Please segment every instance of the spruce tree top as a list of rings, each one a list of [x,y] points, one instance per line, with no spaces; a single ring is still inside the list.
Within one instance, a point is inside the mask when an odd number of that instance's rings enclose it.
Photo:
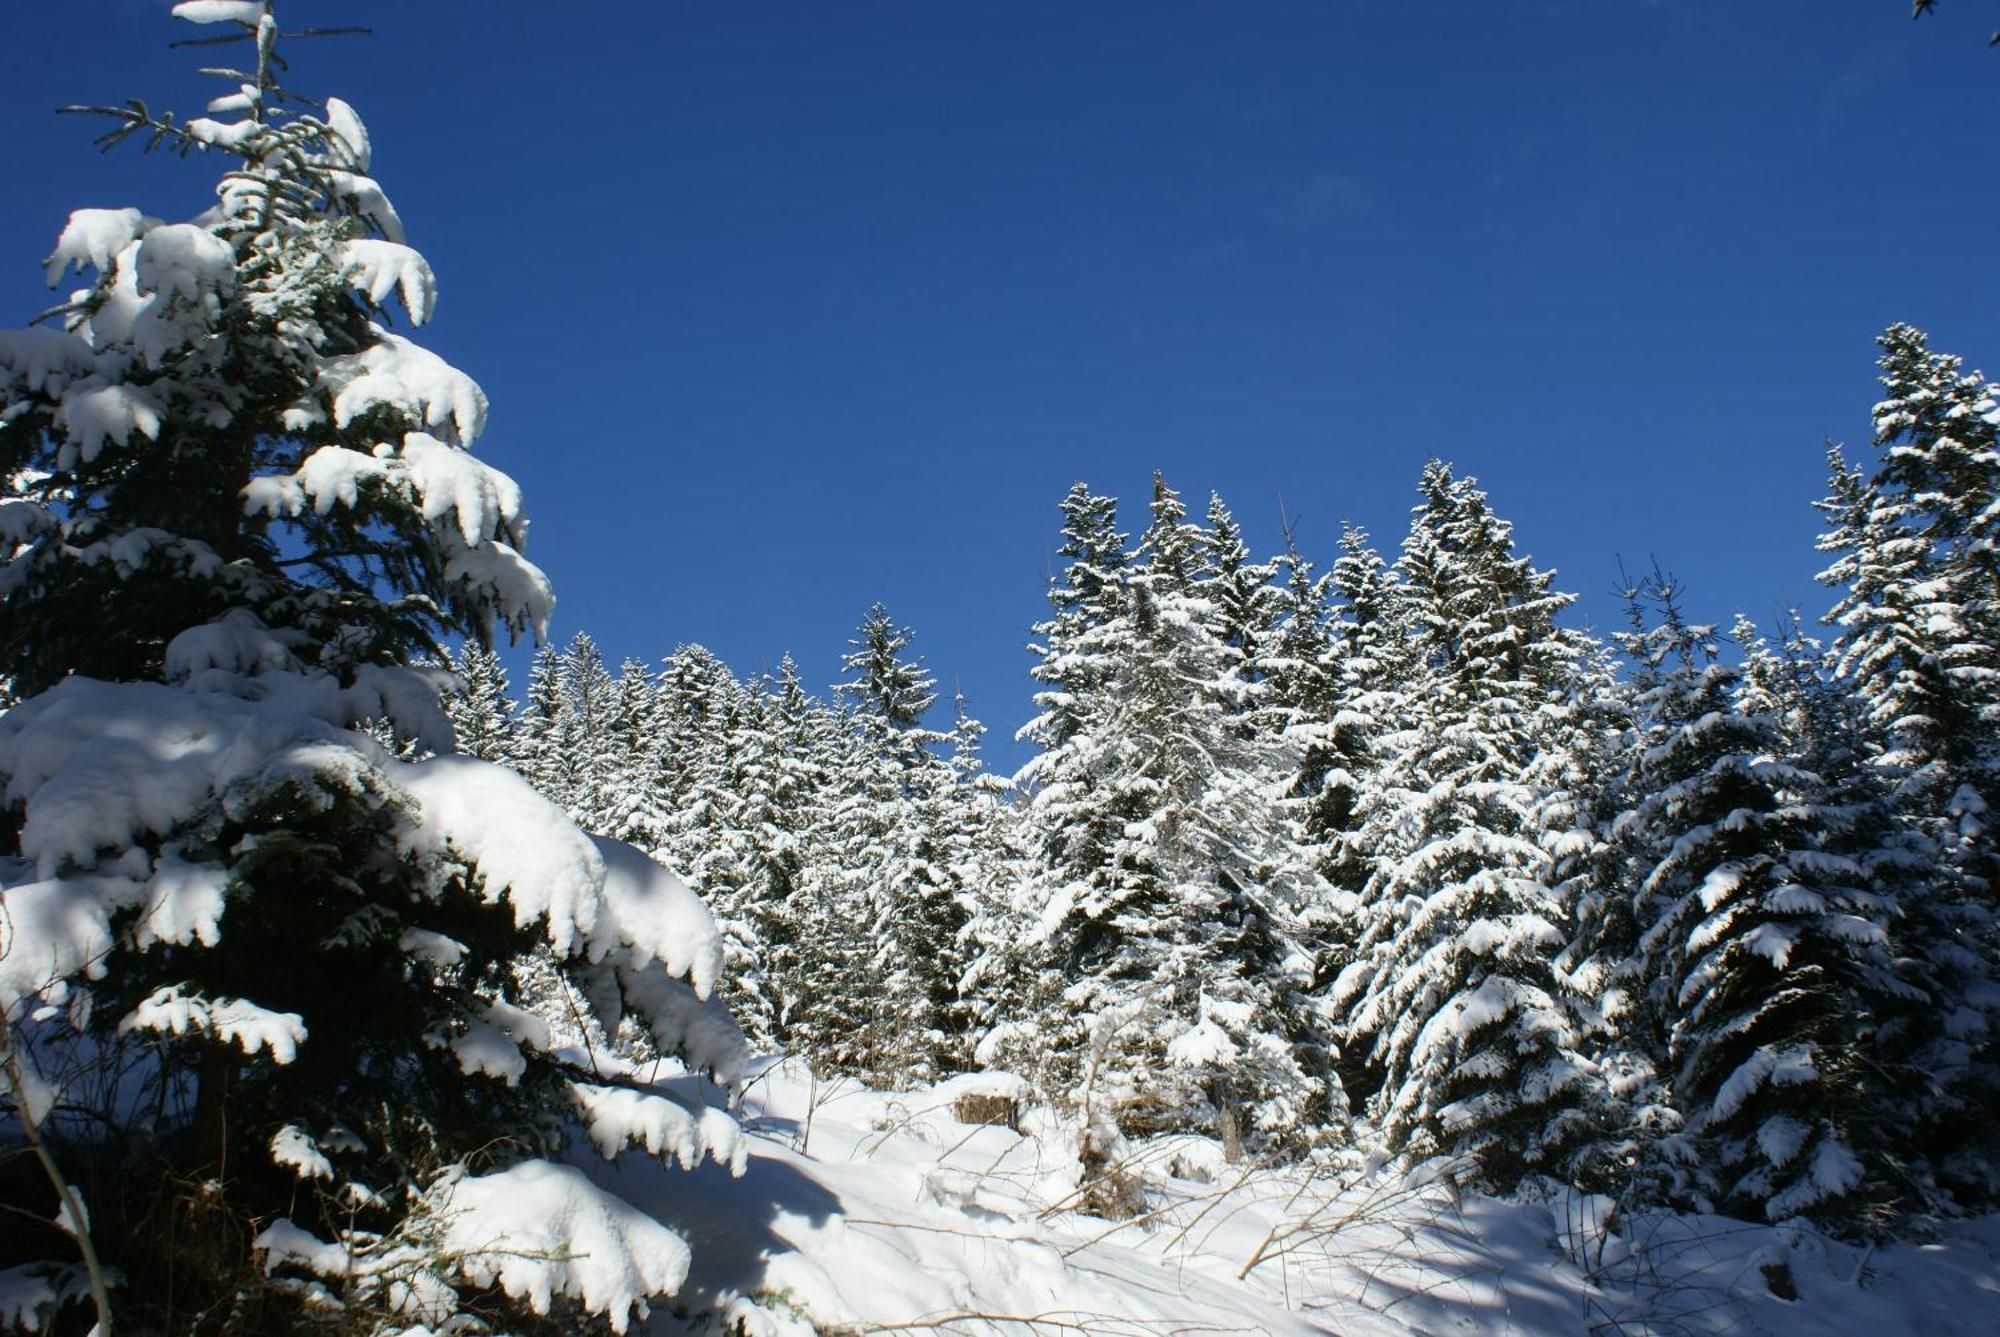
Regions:
[[[437,285],[382,189],[368,174],[372,149],[360,116],[337,98],[315,105],[285,87],[272,3],[180,3],[174,12],[241,44],[245,68],[212,70],[230,86],[200,117],[183,120],[140,104],[93,109],[113,119],[106,146],[136,135],[152,146],[232,158],[213,207],[188,222],[165,223],[134,208],[78,210],[63,228],[45,268],[51,287],[73,270],[90,278],[28,330],[0,331],[0,672],[30,695],[72,672],[119,681],[181,676],[207,667],[325,669],[347,684],[358,670],[435,654],[445,636],[540,629],[553,603],[547,580],[520,555],[528,526],[515,483],[465,453],[485,425],[486,397],[469,377],[393,329],[392,299],[412,326],[431,318]]]

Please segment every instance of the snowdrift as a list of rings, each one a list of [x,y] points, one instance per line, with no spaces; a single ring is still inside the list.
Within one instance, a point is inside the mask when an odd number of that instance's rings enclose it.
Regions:
[[[1126,1166],[1147,1182],[1148,1215],[1119,1223],[1077,1213],[1074,1134],[1040,1109],[1023,1110],[1019,1127],[960,1123],[953,1112],[965,1095],[1014,1095],[1006,1080],[989,1074],[911,1093],[876,1093],[852,1082],[816,1080],[799,1061],[755,1065],[740,1111],[748,1152],[740,1178],[713,1164],[685,1174],[633,1152],[585,1173],[689,1239],[693,1264],[672,1313],[656,1310],[650,1333],[735,1331],[767,1337],[833,1332],[1047,1333],[1512,1334],[1575,1337],[1645,1333],[1986,1334],[2000,1329],[2000,1217],[1956,1225],[1932,1241],[1869,1249],[1834,1242],[1802,1226],[1761,1226],[1719,1217],[1620,1213],[1610,1200],[1568,1194],[1542,1203],[1507,1203],[1456,1190],[1442,1161],[1409,1175],[1383,1171],[1339,1181],[1225,1164],[1217,1144],[1197,1137],[1164,1138],[1135,1148]]]

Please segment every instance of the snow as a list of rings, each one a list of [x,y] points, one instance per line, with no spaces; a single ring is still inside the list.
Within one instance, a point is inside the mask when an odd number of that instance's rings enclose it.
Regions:
[[[1787,1220],[1821,1202],[1847,1193],[1859,1184],[1864,1176],[1863,1168],[1851,1151],[1833,1135],[1822,1134],[1810,1159],[1809,1173],[1769,1199],[1765,1211],[1771,1220]]]
[[[547,939],[560,956],[593,940],[602,906],[605,865],[596,845],[557,808],[513,772],[465,757],[443,755],[393,768],[400,786],[421,804],[422,821],[406,830],[405,841],[412,853],[451,855],[483,871],[485,897],[491,902],[507,900],[520,927],[543,921]]]
[[[377,342],[358,353],[326,358],[318,369],[318,387],[328,398],[336,425],[344,429],[357,418],[379,407],[391,408],[416,425],[434,432],[449,430],[459,445],[469,447],[484,429],[488,407],[484,393],[471,378],[431,352],[380,327],[370,327]]]
[[[372,489],[398,490],[415,502],[425,519],[436,523],[450,516],[456,536],[468,549],[492,542],[503,532],[521,538],[527,527],[519,488],[512,479],[462,450],[420,431],[404,434],[400,450],[381,445],[373,454],[331,445],[314,450],[291,475],[267,475],[252,479],[243,492],[247,513],[294,517],[308,509],[325,516],[337,506],[356,507]]]
[[[955,1123],[950,1095],[968,1079],[911,1092],[874,1092],[847,1081],[815,1080],[800,1062],[762,1063],[743,1097],[748,1160],[740,1177],[710,1164],[688,1175],[635,1157],[592,1171],[595,1180],[691,1240],[692,1267],[675,1302],[689,1317],[655,1322],[656,1333],[692,1331],[707,1320],[785,1337],[887,1326],[945,1333],[1026,1333],[1064,1327],[1130,1335],[1198,1331],[1292,1337],[1338,1332],[1347,1337],[1503,1332],[1519,1337],[1579,1337],[1606,1332],[1759,1333],[1828,1337],[1860,1332],[1984,1335],[2000,1316],[2000,1218],[1945,1226],[1934,1242],[1865,1249],[1835,1243],[1796,1224],[1758,1225],[1717,1217],[1634,1212],[1610,1199],[1566,1191],[1546,1203],[1508,1203],[1452,1189],[1445,1164],[1332,1178],[1226,1163],[1205,1139],[1160,1138],[1133,1146],[1127,1164],[1145,1183],[1150,1218],[1116,1223],[1076,1212],[1075,1130],[1039,1108],[1026,1110],[1021,1130]],[[1794,1302],[1773,1295],[1759,1265],[1783,1258],[1800,1295]]]
[[[307,1034],[302,1017],[294,1013],[277,1013],[241,999],[208,1000],[185,992],[181,986],[165,986],[144,1000],[119,1022],[119,1034],[148,1030],[172,1034],[205,1033],[238,1045],[249,1055],[268,1049],[274,1062],[285,1064],[292,1062]]]
[[[229,152],[248,154],[252,142],[265,132],[265,127],[257,121],[222,122],[209,117],[200,117],[187,120],[182,128],[189,137],[207,146]]]
[[[1779,1167],[1789,1163],[1803,1147],[1808,1131],[1805,1125],[1791,1116],[1779,1115],[1766,1120],[1758,1131],[1757,1137],[1759,1148],[1770,1163]]]
[[[32,1051],[25,1046],[10,1046],[9,1061],[0,1064],[0,1088],[30,1126],[41,1125],[48,1117],[61,1094],[61,1087],[47,1078],[41,1071]]]
[[[273,1163],[290,1168],[301,1179],[332,1179],[334,1172],[331,1164],[312,1137],[296,1124],[288,1124],[273,1135],[269,1146]]]
[[[226,888],[231,880],[226,870],[214,864],[188,864],[168,854],[160,857],[145,888],[145,900],[133,929],[134,940],[142,947],[157,943],[180,945],[196,942],[212,946],[220,941],[219,922],[224,909]]]
[[[237,92],[216,97],[207,104],[207,111],[214,114],[221,114],[250,111],[262,102],[261,91],[253,84],[241,84]]]
[[[135,849],[167,840],[205,816],[244,812],[278,787],[293,786],[302,797],[398,790],[412,801],[398,833],[404,850],[427,861],[438,882],[472,869],[488,901],[507,901],[519,926],[538,925],[558,955],[581,954],[616,968],[636,1010],[664,1043],[685,1039],[691,1061],[727,1075],[741,1067],[742,1037],[724,1012],[707,1002],[721,968],[722,941],[706,906],[673,874],[628,845],[590,838],[511,770],[452,754],[403,763],[344,727],[356,719],[425,705],[436,717],[433,674],[377,666],[344,690],[331,677],[274,671],[241,680],[210,666],[255,630],[242,624],[180,645],[181,667],[195,671],[186,685],[110,684],[75,677],[0,716],[0,773],[9,779],[3,802],[22,807],[19,849],[40,873],[0,892],[11,947],[0,958],[0,1008],[8,1013],[74,976],[91,974],[111,947],[111,917],[136,906],[138,942],[215,941],[228,882],[222,869],[164,850],[156,861]],[[243,1003],[210,1003],[167,990],[133,1012],[127,1028],[203,1029],[287,1059],[303,1033]],[[519,1077],[517,1039],[545,1049],[549,1039],[532,1018],[494,1003],[460,1044],[460,1058],[474,1070]],[[438,939],[431,960],[449,956],[451,944]]]
[[[1788,884],[1772,891],[1766,899],[1767,905],[1775,912],[1788,915],[1821,914],[1828,908],[1823,897],[1811,889],[1794,884]],[[1805,861],[1794,855],[1790,861],[1795,867]],[[1837,861],[1827,860],[1831,864]],[[1843,872],[1851,870],[1838,869]]]
[[[1238,1048],[1225,1031],[1205,1016],[1193,1026],[1175,1036],[1166,1046],[1166,1057],[1175,1066],[1194,1070],[1229,1064],[1238,1057]]]
[[[101,274],[109,271],[114,259],[129,246],[159,225],[158,220],[147,217],[134,207],[113,209],[80,209],[72,213],[45,265],[46,286],[54,288],[69,270],[80,272],[92,267]]]
[[[7,802],[26,804],[19,848],[50,877],[66,865],[91,868],[100,850],[129,848],[149,838],[166,836],[224,793],[255,791],[263,778],[286,767],[299,746],[330,743],[347,736],[326,720],[302,713],[258,709],[256,703],[153,684],[108,684],[75,677],[0,716],[0,773],[8,776]]]
[[[60,393],[67,382],[93,375],[96,365],[95,353],[87,341],[70,332],[37,327],[17,330],[0,330],[0,386],[4,390],[12,380],[30,392]]]
[[[633,1317],[648,1317],[647,1298],[678,1291],[691,1263],[688,1247],[676,1233],[594,1184],[574,1167],[530,1160],[494,1174],[455,1178],[438,1192],[438,1215],[444,1226],[439,1246],[474,1285],[495,1285],[545,1315],[556,1296],[575,1298],[591,1311],[606,1314],[615,1332],[625,1333]]]
[[[259,0],[180,0],[171,11],[174,17],[198,24],[210,24],[232,22],[255,26],[263,16],[264,4]]]
[[[288,1220],[281,1219],[272,1223],[252,1241],[252,1249],[265,1254],[267,1271],[288,1263],[297,1263],[324,1275],[339,1275],[348,1261],[347,1250],[338,1245],[325,1243]]]
[[[54,1311],[65,1302],[86,1298],[89,1293],[88,1281],[81,1268],[36,1263],[0,1269],[0,1329],[33,1332],[54,1330]]]
[[[511,478],[463,451],[419,431],[404,435],[401,460],[416,491],[424,518],[435,521],[450,514],[467,546],[493,539],[505,525],[507,531],[522,536],[525,530],[521,491]]]
[[[1744,950],[1764,957],[1780,971],[1786,968],[1801,931],[1798,925],[1767,922],[1756,926],[1741,939]]]
[[[336,195],[347,202],[355,213],[377,229],[391,242],[402,243],[405,239],[404,229],[399,216],[380,185],[373,179],[362,173],[335,169],[326,172],[330,185]]]
[[[409,246],[372,237],[345,242],[341,254],[342,274],[356,290],[362,292],[378,307],[383,305],[391,292],[399,294],[413,324],[422,325],[430,319],[434,311],[437,291],[435,278],[429,264],[419,252]]]
[[[1030,1089],[1028,1081],[1020,1075],[1008,1071],[990,1070],[960,1074],[935,1084],[930,1090],[940,1107],[955,1105],[959,1100],[969,1097],[985,1097],[1024,1102],[1029,1098]]]
[[[737,1123],[725,1111],[704,1104],[691,1108],[669,1095],[625,1088],[576,1083],[571,1088],[582,1114],[589,1138],[606,1160],[613,1160],[629,1145],[638,1145],[663,1162],[670,1157],[686,1169],[694,1169],[706,1156],[740,1177],[746,1164],[747,1146]]]
[[[1740,864],[1726,863],[1711,871],[1697,890],[1696,894],[1705,910],[1711,914],[1734,894],[1743,881],[1745,871]]]
[[[138,888],[131,880],[115,877],[34,881],[0,890],[0,1019],[18,1021],[28,1000],[49,994],[74,977],[101,975],[101,961],[113,947],[109,913],[138,899]]]
[[[176,294],[189,301],[199,300],[204,294],[229,291],[235,285],[235,254],[229,243],[205,228],[190,224],[159,225],[146,232],[136,251],[134,278],[137,291],[143,294]]]
[[[1717,1122],[1726,1120],[1738,1111],[1746,1100],[1768,1081],[1772,1085],[1802,1084],[1819,1076],[1808,1049],[1777,1050],[1768,1045],[1756,1050],[1735,1069],[1719,1088],[1709,1115],[1710,1119]]]
[[[615,976],[623,998],[663,1051],[680,1053],[691,1068],[709,1073],[724,1089],[736,1088],[747,1057],[743,1035],[718,998],[701,999],[686,982],[671,977],[655,962],[644,967],[619,969]],[[595,995],[592,1000],[607,1030],[616,1028],[619,994]]]
[[[300,667],[289,648],[266,628],[262,621],[249,609],[231,609],[216,621],[184,630],[168,643],[165,658],[166,676],[171,680],[186,679],[210,670],[249,676],[269,670],[291,670]]]
[[[59,467],[70,468],[80,459],[84,463],[94,462],[108,441],[123,447],[129,445],[135,432],[145,438],[157,440],[164,416],[163,408],[145,389],[122,383],[92,385],[87,383],[72,388],[63,398],[53,418],[66,437],[58,456]]]
[[[419,928],[404,930],[398,941],[398,950],[416,959],[441,968],[449,968],[463,958],[467,950],[463,943],[439,933]]]
[[[526,1071],[527,1063],[519,1045],[501,1028],[483,1019],[474,1019],[466,1022],[464,1031],[449,1042],[461,1072],[469,1076],[484,1076],[494,1078],[509,1086],[516,1086]]]
[[[446,565],[445,576],[448,582],[468,584],[490,592],[509,626],[530,629],[537,639],[545,638],[554,603],[553,586],[545,574],[510,545],[496,540],[452,554]]]
[[[346,165],[356,171],[365,172],[371,167],[372,149],[370,137],[363,121],[351,105],[336,97],[330,97],[325,102],[327,128],[338,142]]]
[[[628,844],[593,836],[592,841],[604,866],[603,903],[607,912],[606,926],[617,944],[632,948],[640,961],[659,961],[669,975],[687,980],[698,998],[709,998],[722,968],[723,945],[705,904],[673,872]]]

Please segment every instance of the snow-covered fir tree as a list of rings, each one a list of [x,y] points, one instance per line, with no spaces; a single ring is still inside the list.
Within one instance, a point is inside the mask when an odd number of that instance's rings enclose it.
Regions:
[[[1217,602],[1208,597],[1210,536],[1189,522],[1177,495],[1156,478],[1149,526],[1130,558],[1114,528],[1114,504],[1078,487],[1065,503],[1067,572],[1051,593],[1056,615],[1041,626],[1042,714],[1024,732],[1043,747],[1021,776],[1033,794],[1027,816],[1037,857],[1025,885],[1042,903],[1030,929],[1041,979],[1010,1039],[1040,1053],[1043,1081],[1092,1120],[1086,1163],[1112,1134],[1184,1128],[1214,1131],[1233,1154],[1311,1138],[1322,1130],[1303,1113],[1323,1100],[1326,1074],[1301,1068],[1298,1036],[1315,1028],[1300,1006],[1312,970],[1294,932],[1299,894],[1279,883],[1282,789],[1292,765],[1265,733],[1243,726],[1252,692],[1239,649],[1226,640]]]
[[[962,935],[970,916],[972,896],[953,864],[962,794],[944,749],[950,737],[922,723],[936,702],[935,678],[911,650],[914,638],[877,603],[868,613],[842,662],[849,678],[836,689],[851,703],[864,780],[845,805],[845,847],[871,852],[854,863],[862,898],[851,908],[877,928],[868,970],[876,986],[866,995],[884,1019],[873,1028],[888,1037],[871,1065],[878,1074],[906,1081],[928,1080],[963,1067],[968,1056],[968,1020],[958,987],[965,972]]]
[[[497,652],[472,640],[448,661],[455,681],[442,700],[458,751],[464,755],[520,769],[515,747],[517,707],[511,698],[508,676]]]
[[[451,752],[437,674],[401,666],[440,658],[445,639],[542,628],[552,602],[546,580],[520,553],[528,525],[515,484],[470,456],[487,404],[474,381],[387,324],[392,299],[415,326],[429,319],[436,284],[370,169],[371,141],[352,108],[289,93],[271,3],[204,1],[176,6],[244,54],[206,116],[177,121],[134,104],[111,113],[113,137],[131,135],[225,159],[215,205],[189,222],[162,222],[135,208],[78,210],[61,231],[46,275],[85,274],[50,325],[0,335],[0,668],[26,697],[0,720],[0,915],[0,1095],[45,1172],[29,1214],[72,1222],[40,1240],[64,1292],[90,1295],[99,1329],[150,1330],[203,1311],[238,1331],[622,1329],[686,1277],[688,1245],[569,1163],[638,1137],[681,1157],[742,1163],[729,1118],[652,1092],[615,1090],[571,1063],[522,1003],[517,965],[550,960],[606,1026],[636,1017],[661,1049],[731,1082],[743,1055],[734,1026],[705,1000],[720,964],[713,923],[684,885],[633,849],[588,837],[511,772]],[[419,763],[397,759],[352,726],[379,718],[441,753]]]
[[[1285,592],[1274,584],[1278,563],[1254,561],[1240,526],[1219,494],[1210,494],[1206,530],[1200,532],[1206,571],[1202,592],[1214,608],[1215,629],[1237,665],[1239,675],[1247,685],[1261,682],[1270,676],[1278,626],[1286,612]],[[1243,712],[1250,715],[1263,700],[1263,693],[1246,693]]]
[[[1509,1188],[1526,1174],[1565,1176],[1590,1129],[1598,1087],[1576,1020],[1570,983],[1554,964],[1569,915],[1556,893],[1543,819],[1546,798],[1527,777],[1572,695],[1581,643],[1553,621],[1569,598],[1552,589],[1552,577],[1514,554],[1510,526],[1494,515],[1476,483],[1434,460],[1427,468],[1387,614],[1407,657],[1392,727],[1378,742],[1381,762],[1360,799],[1362,844],[1377,861],[1353,915],[1353,958],[1331,991],[1345,1018],[1344,1039],[1369,1061],[1356,1072],[1389,1146],[1408,1156],[1443,1153],[1470,1159],[1467,1172],[1480,1182]]]
[[[1878,458],[1873,471],[1848,466],[1838,450],[1829,450],[1829,491],[1819,508],[1831,524],[1819,546],[1836,557],[1820,578],[1840,591],[1828,619],[1840,629],[1829,651],[1834,672],[1860,707],[1875,765],[1891,783],[1895,808],[1924,844],[1921,887],[1908,896],[1903,938],[1948,1007],[1929,1030],[1934,1122],[1924,1141],[1956,1197],[1991,1202],[2000,1192],[1995,1143],[1983,1114],[2000,1095],[2000,991],[1994,987],[2000,940],[1993,895],[2000,864],[1990,813],[2000,779],[2000,601],[1996,601],[1995,496],[2000,494],[1994,388],[1955,357],[1932,352],[1922,332],[1897,324],[1878,338],[1884,397],[1873,410]]]
[[[1889,1141],[1881,1026],[1912,990],[1899,979],[1888,936],[1896,903],[1873,888],[1862,866],[1839,849],[1847,815],[1831,805],[1823,780],[1789,758],[1771,716],[1744,713],[1736,699],[1739,670],[1718,661],[1714,629],[1682,620],[1672,582],[1655,579],[1649,592],[1659,609],[1657,624],[1634,630],[1628,650],[1646,669],[1636,704],[1639,731],[1626,788],[1637,804],[1619,823],[1619,837],[1631,854],[1638,962],[1632,973],[1646,991],[1633,1020],[1651,1031],[1645,1045],[1657,1055],[1683,1130],[1661,1129],[1655,1169],[1692,1201],[1780,1219],[1808,1212],[1860,1214],[1903,1191],[1880,1154]]]

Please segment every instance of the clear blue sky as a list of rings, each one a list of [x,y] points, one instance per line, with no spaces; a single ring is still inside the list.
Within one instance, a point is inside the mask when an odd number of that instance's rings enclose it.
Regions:
[[[537,519],[530,553],[558,583],[557,639],[588,628],[614,659],[701,641],[747,672],[792,649],[821,686],[868,603],[883,599],[947,685],[961,680],[1004,768],[1020,757],[1005,738],[1030,715],[1023,643],[1041,609],[1061,496],[1075,478],[1126,498],[1134,528],[1155,467],[1198,506],[1220,489],[1261,545],[1276,546],[1280,496],[1308,552],[1328,558],[1342,517],[1359,520],[1393,553],[1427,455],[1480,476],[1526,549],[1582,596],[1581,621],[1615,627],[1614,562],[1658,558],[1685,578],[1697,616],[1823,606],[1811,544],[1828,435],[1865,450],[1875,331],[1908,319],[1975,364],[2000,364],[1994,129],[2000,121],[2000,53],[1986,50],[1991,6],[1958,0],[1917,24],[1902,0],[1467,0],[1434,3],[898,2],[528,4],[507,0],[287,0],[288,23],[368,22],[378,35],[292,47],[295,83],[355,103],[374,131],[377,172],[442,280],[439,318],[426,341],[481,380],[496,409],[482,453],[523,483]],[[48,114],[58,103],[138,96],[192,110],[208,95],[163,0],[52,0],[7,6],[0,125],[9,163],[0,212],[0,314],[21,324],[46,301],[37,266],[71,207],[132,204],[172,217],[203,206],[216,164],[92,152],[89,124]]]

